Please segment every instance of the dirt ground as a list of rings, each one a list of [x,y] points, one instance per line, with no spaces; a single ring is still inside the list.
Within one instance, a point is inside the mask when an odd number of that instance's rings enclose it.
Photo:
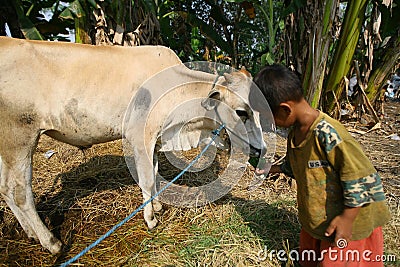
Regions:
[[[35,241],[28,239],[4,201],[0,199],[0,266],[51,266],[59,264],[70,258],[99,236],[105,233],[115,224],[140,205],[141,193],[125,165],[119,141],[95,146],[85,151],[53,141],[47,137],[42,137],[34,156],[33,189],[39,215],[54,234],[62,240],[64,247],[62,255],[52,256]],[[393,215],[391,222],[384,228],[386,248],[390,253],[396,253],[399,259],[400,243],[400,141],[395,138],[400,136],[400,102],[389,101],[385,105],[386,114],[379,127],[373,128],[358,122],[344,121],[345,126],[361,144],[381,175],[387,199]],[[168,209],[161,218],[164,222],[173,221],[177,227],[170,231],[169,239],[185,236],[190,229],[186,224],[198,218],[204,221],[209,217],[211,221],[215,221],[220,211],[220,207],[225,207],[231,213],[234,208],[227,208],[229,203],[238,204],[241,198],[247,198],[247,204],[252,200],[254,211],[263,203],[272,209],[282,225],[290,219],[294,228],[290,234],[294,236],[291,242],[296,239],[298,225],[294,215],[289,216],[287,210],[295,210],[295,193],[289,183],[290,179],[278,179],[280,189],[272,188],[277,186],[277,182],[265,182],[249,199],[250,193],[236,192],[243,191],[240,187],[230,196],[200,213],[194,213],[190,219],[188,210]],[[126,259],[135,259],[134,252],[146,255],[142,244],[153,247],[159,244],[150,243],[154,233],[148,233],[140,214],[138,218],[130,222],[126,231],[117,235],[97,249],[97,256],[91,256],[93,261],[84,266],[100,266],[106,263],[95,261],[108,253],[119,257],[117,266],[141,266],[141,264],[126,264]],[[179,247],[179,242],[171,247],[171,251],[166,252],[165,246],[169,241],[164,242],[156,249],[165,251],[164,259],[160,259],[160,263],[151,266],[168,266],[165,262],[171,261],[174,266],[193,266],[178,258],[171,258],[173,247]],[[290,208],[281,206],[275,211],[276,204],[271,205],[276,197],[287,196],[288,201],[281,201],[282,205],[291,204]],[[237,242],[229,241],[229,246],[246,248],[246,244],[254,240],[244,242],[239,236]],[[50,150],[56,152],[49,159],[43,155]],[[262,225],[260,219],[256,216],[254,224]],[[253,266],[272,266],[256,262]],[[226,266],[251,266],[235,263]],[[149,260],[154,260],[154,254],[150,254]],[[165,232],[171,227],[163,226]],[[120,241],[125,239],[123,249]],[[253,216],[253,211],[244,216]],[[271,238],[266,233],[264,240]],[[217,258],[223,254],[213,254]],[[115,246],[114,240],[119,240]],[[232,197],[239,193],[239,197]],[[190,242],[182,238],[183,242]],[[129,243],[130,248],[125,247]]]
[[[400,191],[400,180],[399,176],[400,172],[400,101],[390,101],[385,103],[385,115],[380,124],[381,127],[374,129],[369,126],[354,122],[353,123],[349,122],[345,123],[346,127],[361,144],[372,162],[382,177],[384,188],[389,199],[393,198],[399,205]]]

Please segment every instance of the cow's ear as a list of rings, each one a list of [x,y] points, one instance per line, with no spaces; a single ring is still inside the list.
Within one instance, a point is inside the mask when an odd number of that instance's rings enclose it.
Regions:
[[[203,100],[201,104],[205,109],[210,110],[214,109],[219,101],[221,100],[221,95],[220,91],[216,90],[211,90],[207,98]]]
[[[229,73],[224,73],[224,77],[227,83],[232,84],[234,84],[240,82],[244,77],[246,78],[250,78],[251,80],[251,74],[247,71],[245,67],[242,67],[241,70],[235,72]]]
[[[242,73],[249,78],[251,78],[251,73],[247,71],[247,70],[243,65],[240,70],[238,71]]]

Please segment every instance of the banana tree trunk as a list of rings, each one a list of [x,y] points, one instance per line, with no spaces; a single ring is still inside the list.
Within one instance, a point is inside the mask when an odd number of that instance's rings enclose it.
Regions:
[[[343,78],[347,75],[351,67],[355,50],[358,43],[361,30],[364,22],[365,12],[368,0],[354,0],[348,1],[348,5],[346,9],[345,16],[340,35],[331,66],[324,89],[325,101],[325,110],[330,113],[333,111],[336,105],[336,101],[340,96],[344,88],[344,83],[342,83]]]
[[[313,31],[309,38],[309,55],[305,70],[303,81],[303,87],[306,91],[306,98],[312,107],[317,108],[319,104],[322,91],[327,59],[332,38],[331,37],[331,32],[332,26],[336,13],[338,1],[334,0],[330,0],[326,1],[317,1],[313,3],[320,6],[315,8],[321,15],[318,20],[313,24]],[[312,19],[315,15],[310,14]]]
[[[332,26],[336,13],[338,4],[338,0],[319,0],[311,2],[297,10],[295,13],[290,14],[286,23],[287,35],[285,39],[286,52],[288,60],[303,77],[302,83],[306,99],[314,108],[318,107],[321,95],[327,60],[332,38]]]
[[[375,99],[381,87],[390,74],[393,67],[400,58],[400,27],[396,33],[397,34],[392,36],[385,49],[385,53],[380,59],[379,65],[375,67],[373,72],[370,77],[366,91],[367,96],[370,101]]]
[[[86,20],[86,16],[81,16],[83,17],[75,18],[75,42],[78,43],[87,44],[91,44],[91,40],[88,33],[87,29]]]

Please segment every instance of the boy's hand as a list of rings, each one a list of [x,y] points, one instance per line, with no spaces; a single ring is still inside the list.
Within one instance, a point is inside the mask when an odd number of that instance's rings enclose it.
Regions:
[[[255,170],[255,174],[259,176],[260,175],[265,174],[267,171],[265,169],[261,169],[257,168]]]
[[[281,171],[280,166],[278,165],[273,165],[269,168],[264,169],[262,168],[263,169],[256,168],[255,173],[257,175],[268,174],[268,172],[272,174],[275,173],[280,173]]]
[[[327,236],[331,236],[334,232],[335,234],[335,242],[334,246],[338,246],[338,241],[341,239],[346,241],[345,245],[346,244],[351,241],[352,233],[352,228],[354,220],[356,217],[360,209],[360,207],[350,208],[351,207],[346,207],[341,215],[336,216],[331,222],[327,229],[326,228],[325,235]]]
[[[325,234],[326,236],[330,236],[335,233],[335,237],[333,246],[337,246],[339,240],[344,239],[347,245],[350,240],[351,240],[352,232],[352,226],[353,220],[352,220],[342,217],[342,215],[339,215],[334,218],[326,230]]]

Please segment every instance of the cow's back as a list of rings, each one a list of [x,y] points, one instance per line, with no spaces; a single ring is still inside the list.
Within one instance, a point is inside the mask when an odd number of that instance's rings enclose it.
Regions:
[[[24,82],[31,82],[30,90],[41,91],[41,88],[34,86],[33,81],[42,84],[47,84],[47,88],[51,87],[52,91],[61,91],[61,89],[68,89],[65,91],[99,89],[103,87],[110,86],[109,90],[114,91],[118,87],[116,83],[129,84],[127,83],[141,84],[149,77],[165,68],[182,63],[173,51],[163,46],[147,46],[131,47],[109,46],[95,46],[69,43],[37,41],[29,41],[4,37],[0,37],[0,71],[1,89],[9,88],[10,84],[3,85],[11,80],[15,91],[18,87],[25,86]]]
[[[18,119],[29,110],[30,114],[34,114],[35,120],[29,120],[30,127],[38,127],[49,132],[53,131],[56,138],[71,144],[82,145],[107,141],[103,138],[106,131],[110,136],[109,141],[119,135],[124,114],[130,100],[143,82],[163,69],[182,63],[173,51],[165,47],[157,46],[124,47],[96,46],[56,42],[30,41],[1,37],[0,42],[0,115],[1,119],[13,113]]]

